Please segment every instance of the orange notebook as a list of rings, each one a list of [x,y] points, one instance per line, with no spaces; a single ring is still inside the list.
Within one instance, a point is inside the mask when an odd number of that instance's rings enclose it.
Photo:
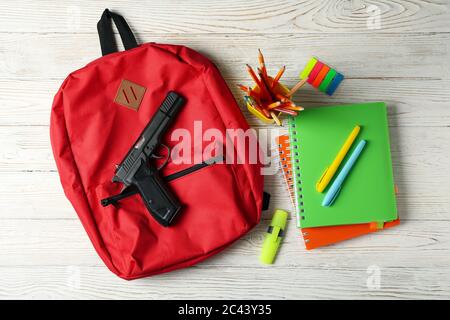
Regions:
[[[348,225],[331,226],[310,228],[302,228],[301,230],[306,248],[308,250],[346,240],[359,236],[380,230],[383,228],[389,228],[400,224],[400,220],[398,219],[390,222],[385,222],[381,228],[375,223],[356,224]],[[283,176],[294,207],[296,206],[294,193],[293,189],[292,170],[289,139],[288,135],[280,135],[276,140]]]

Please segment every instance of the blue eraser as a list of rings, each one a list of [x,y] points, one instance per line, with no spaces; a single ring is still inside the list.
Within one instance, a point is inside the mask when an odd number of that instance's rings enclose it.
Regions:
[[[327,94],[331,96],[335,91],[344,78],[344,77],[341,73],[337,73],[336,75],[331,82],[328,87],[326,91]]]

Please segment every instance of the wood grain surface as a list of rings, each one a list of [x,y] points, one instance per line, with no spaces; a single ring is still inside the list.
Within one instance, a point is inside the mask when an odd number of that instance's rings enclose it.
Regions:
[[[236,298],[287,299],[302,298],[387,299],[450,298],[450,89],[450,2],[413,0],[381,1],[346,0],[340,1],[303,0],[299,1],[222,1],[49,1],[51,0],[0,2],[0,106],[0,299],[66,298],[73,299],[119,298],[130,299]],[[239,103],[243,108],[242,94],[235,88],[238,83],[250,84],[244,68],[245,63],[256,64],[257,48],[263,49],[271,73],[283,65],[287,67],[283,82],[291,87],[310,56],[317,56],[344,74],[346,79],[333,97],[329,97],[306,85],[295,98],[298,103],[307,107],[367,101],[383,101],[387,102],[395,181],[399,188],[398,207],[402,222],[400,226],[317,250],[306,251],[293,221],[288,224],[287,235],[274,266],[263,266],[257,261],[265,231],[274,208],[292,210],[280,172],[266,178],[265,189],[273,195],[270,210],[264,213],[260,225],[225,251],[193,267],[162,275],[130,282],[119,279],[105,267],[90,243],[73,209],[62,191],[49,142],[49,116],[53,97],[66,75],[101,55],[95,25],[105,7],[118,11],[126,17],[140,42],[160,42],[186,45],[204,54],[216,63]],[[255,129],[267,128],[242,108],[243,114]],[[379,15],[380,29],[370,29],[367,22],[373,17],[374,7]],[[375,288],[369,284],[374,268],[380,272],[380,286]]]

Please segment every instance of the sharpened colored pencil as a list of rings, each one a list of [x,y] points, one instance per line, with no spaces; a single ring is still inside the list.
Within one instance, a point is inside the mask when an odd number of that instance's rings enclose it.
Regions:
[[[270,118],[270,115],[266,109],[267,108],[263,105],[257,100],[250,96],[246,96],[244,97],[246,101],[246,102],[256,109],[265,116]]]
[[[295,111],[280,107],[276,107],[278,108],[275,108],[272,110],[288,114],[294,116],[298,115],[297,114],[297,112]]]
[[[249,74],[253,80],[256,84],[257,86],[261,87],[261,82],[260,80],[250,65],[247,64],[246,67],[247,65],[247,70]]]
[[[251,89],[250,87],[247,87],[241,84],[238,84],[238,87],[243,91],[246,93],[250,93]]]
[[[244,86],[245,85],[238,84],[238,86],[242,91],[246,93],[253,98],[259,101],[260,97],[258,93],[253,90],[252,88]]]
[[[251,106],[253,110],[259,112],[258,116],[272,120],[278,125],[282,127],[282,122],[280,116],[285,114],[293,116],[297,115],[299,111],[303,110],[303,107],[295,105],[292,99],[292,95],[304,85],[308,79],[304,79],[300,81],[290,90],[287,89],[279,82],[286,70],[286,66],[282,66],[273,78],[268,75],[264,57],[260,48],[258,50],[258,68],[253,69],[249,64],[246,64],[248,72],[255,84],[250,86],[238,85],[240,89],[246,93],[245,99],[249,107]]]
[[[282,102],[279,107],[285,108],[292,105],[293,104],[292,101],[289,100],[289,101]]]
[[[265,88],[263,84],[262,80],[260,80],[250,65],[247,64],[247,70],[249,74],[258,87],[260,88],[261,96],[264,96],[270,99],[270,95]]]
[[[278,72],[273,80],[271,87],[273,89],[275,88],[284,72],[286,67],[284,65]]]
[[[288,96],[291,96],[307,82],[308,78],[305,78],[300,81],[292,88],[288,94]]]
[[[260,113],[264,115],[265,116],[270,118],[270,115],[261,103],[257,101],[251,97],[248,96],[246,100],[246,101],[250,103],[250,105]]]
[[[245,97],[246,102],[250,103],[253,106],[261,108],[261,104],[259,100],[254,98],[255,97],[249,96],[245,96],[244,99]]]
[[[290,101],[290,99],[286,96],[282,94],[278,93],[275,93],[275,97],[281,101],[283,102]]]
[[[277,102],[270,103],[267,107],[268,110],[269,108],[269,110],[280,106],[281,104],[281,102],[279,101],[275,101]]]
[[[267,72],[265,64],[264,57],[260,49],[258,49],[258,59],[260,67],[262,71],[262,72],[267,79]]]
[[[263,72],[259,67],[258,69],[258,73],[261,79],[261,81],[264,87],[264,90],[267,92],[268,96],[272,102],[273,101],[276,100],[276,99],[274,95],[270,89],[268,79],[266,75],[265,77]]]
[[[261,105],[261,101],[259,93],[258,95],[253,89],[249,94],[250,97],[259,105]]]
[[[271,111],[270,114],[274,120],[277,125],[282,126],[282,124],[280,120],[275,113],[276,112]]]
[[[284,107],[284,108],[295,111],[300,111],[304,110],[304,108],[300,106],[292,105],[288,105]]]

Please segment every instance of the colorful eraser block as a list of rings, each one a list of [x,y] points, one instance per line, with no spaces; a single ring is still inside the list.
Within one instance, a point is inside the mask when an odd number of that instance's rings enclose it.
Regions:
[[[303,71],[299,74],[301,80],[307,79],[307,82],[319,90],[326,93],[331,96],[335,91],[344,78],[343,75],[324,63],[313,57],[308,62],[306,66]]]
[[[300,75],[300,79],[304,79],[308,77],[314,67],[317,62],[317,59],[313,57],[313,58],[310,59],[307,64],[303,71],[302,71]]]
[[[319,90],[322,92],[326,92],[326,90],[333,79],[336,75],[337,73],[334,69],[330,69],[328,73],[326,75],[319,87]]]
[[[324,65],[313,82],[312,81],[312,86],[316,88],[318,88],[322,81],[325,77],[330,69],[327,65]]]
[[[318,61],[315,65],[308,77],[308,78],[307,82],[311,84],[312,84],[315,79],[320,71],[324,65],[322,62]]]
[[[331,82],[326,91],[326,95],[327,94],[331,96],[335,91],[344,78],[344,77],[342,74],[338,73],[336,75]]]

